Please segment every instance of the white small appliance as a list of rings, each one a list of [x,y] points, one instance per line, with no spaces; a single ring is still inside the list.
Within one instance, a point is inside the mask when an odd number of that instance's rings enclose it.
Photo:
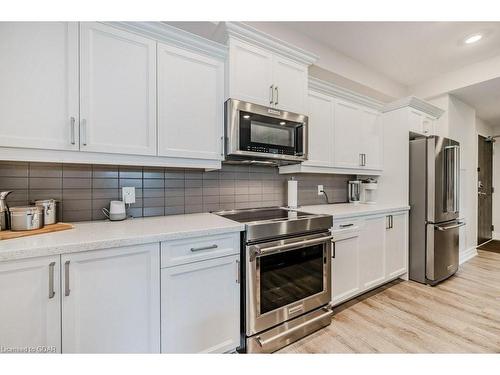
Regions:
[[[377,200],[377,189],[378,187],[377,180],[373,179],[374,178],[370,178],[365,180],[361,181],[361,202],[365,204],[376,204]]]
[[[109,220],[114,221],[118,221],[126,219],[126,213],[125,202],[121,201],[110,201],[110,206],[109,211],[107,208],[103,208],[102,211],[103,213]]]

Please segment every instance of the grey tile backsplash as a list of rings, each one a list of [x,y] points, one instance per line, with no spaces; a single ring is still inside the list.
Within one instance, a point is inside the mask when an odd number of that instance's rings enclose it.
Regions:
[[[0,191],[13,190],[7,201],[10,206],[25,205],[37,199],[53,198],[62,201],[62,220],[67,222],[97,220],[104,219],[101,209],[108,206],[110,201],[121,198],[121,187],[132,186],[136,188],[136,203],[130,206],[129,213],[135,217],[167,215],[247,208],[285,205],[287,200],[286,191],[286,181],[293,176],[287,175],[278,175],[278,168],[257,166],[224,165],[220,171],[205,172],[200,170],[75,164],[14,162],[1,161],[0,166]],[[298,199],[299,205],[321,204],[325,202],[325,197],[317,195],[317,184],[323,184],[331,202],[347,202],[347,181],[354,176],[338,175],[301,174],[293,177],[299,181]]]

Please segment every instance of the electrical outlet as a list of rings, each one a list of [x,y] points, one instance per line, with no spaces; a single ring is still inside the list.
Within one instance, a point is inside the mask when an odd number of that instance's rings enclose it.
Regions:
[[[135,187],[123,187],[122,190],[122,198],[123,202],[127,204],[131,204],[135,203]]]
[[[323,185],[318,185],[318,195],[322,195],[324,190],[324,189]]]

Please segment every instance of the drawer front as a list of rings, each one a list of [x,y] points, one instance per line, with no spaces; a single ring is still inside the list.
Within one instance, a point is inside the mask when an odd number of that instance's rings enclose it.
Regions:
[[[228,255],[239,254],[240,250],[240,232],[228,234],[188,238],[178,240],[166,241],[161,243],[161,268],[171,267],[182,264],[186,264],[198,261],[220,257]]]

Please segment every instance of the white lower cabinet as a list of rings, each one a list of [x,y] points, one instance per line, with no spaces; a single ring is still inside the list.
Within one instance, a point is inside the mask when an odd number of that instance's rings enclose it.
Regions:
[[[62,352],[67,353],[158,353],[160,349],[160,272],[159,243],[150,244],[70,254],[61,256],[62,294]]]
[[[163,353],[222,353],[235,350],[240,345],[240,294],[239,233],[211,236],[165,242],[161,244],[162,264],[161,277],[161,337]]]
[[[337,305],[396,278],[404,276],[408,269],[408,215],[407,211],[361,217],[350,221],[343,219],[343,223],[334,223],[334,257],[332,261],[332,304]],[[346,235],[335,230],[343,226],[352,233]]]
[[[0,346],[7,352],[28,352],[32,350],[40,352],[61,352],[61,315],[60,304],[61,298],[59,276],[60,256],[52,256],[7,262],[0,263]]]

